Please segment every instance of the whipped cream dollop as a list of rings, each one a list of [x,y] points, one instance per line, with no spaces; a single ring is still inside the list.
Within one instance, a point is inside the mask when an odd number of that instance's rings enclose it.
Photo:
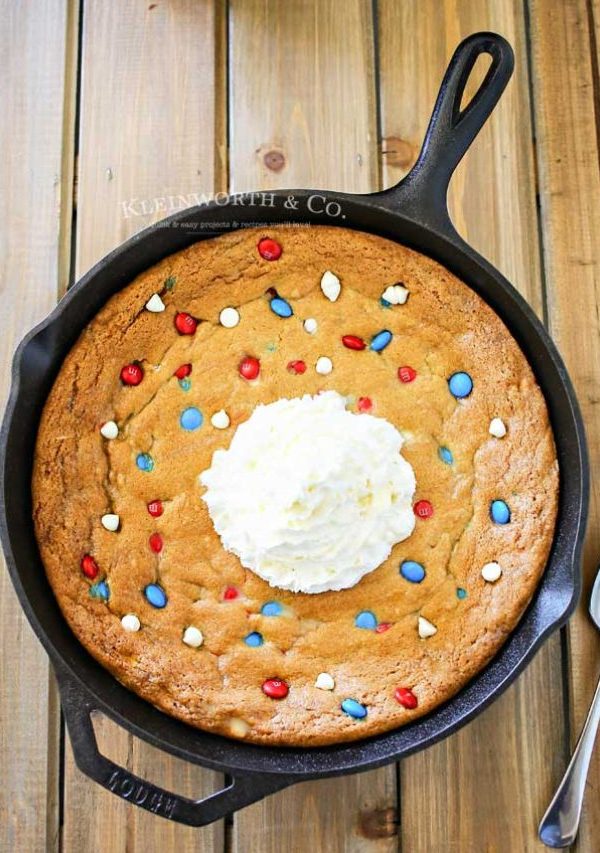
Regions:
[[[386,419],[347,411],[345,398],[332,390],[317,395],[285,399],[256,407],[249,419],[238,427],[228,448],[215,451],[210,467],[199,477],[207,492],[202,496],[225,549],[237,555],[242,563],[273,586],[297,592],[314,593],[351,587],[388,557],[394,544],[406,539],[414,530],[415,520],[412,504],[416,485],[412,467],[400,453],[404,438]]]

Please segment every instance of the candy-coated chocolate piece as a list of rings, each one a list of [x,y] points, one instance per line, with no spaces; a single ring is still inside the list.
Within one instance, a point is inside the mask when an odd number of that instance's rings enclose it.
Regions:
[[[321,278],[321,289],[323,293],[329,301],[334,302],[338,299],[341,291],[341,284],[339,279],[335,274],[330,271],[326,271]]]
[[[416,516],[423,519],[429,518],[433,516],[434,512],[432,504],[427,500],[418,500],[414,505],[413,510]]]
[[[199,322],[188,313],[184,312],[178,312],[175,317],[174,323],[177,330],[181,335],[193,335],[196,331]]]
[[[240,375],[247,380],[253,380],[257,378],[260,372],[260,361],[256,357],[250,356],[246,356],[241,361],[238,368]]]
[[[458,599],[460,600],[464,600],[467,596],[467,591],[463,588],[460,587],[456,589],[456,594]]]
[[[315,367],[316,372],[321,375],[327,375],[331,373],[333,369],[333,364],[330,358],[326,356],[322,356],[317,359]]]
[[[159,294],[155,292],[150,298],[145,305],[146,310],[152,313],[162,313],[165,309],[165,305]]]
[[[453,465],[453,456],[450,450],[446,447],[440,447],[438,451],[439,458],[447,465]]]
[[[411,560],[404,560],[400,566],[400,572],[403,578],[412,583],[421,583],[424,579],[426,575],[426,571],[421,563]]]
[[[381,352],[389,345],[392,340],[393,334],[388,330],[382,330],[373,337],[370,344],[370,350],[377,352]]]
[[[411,383],[416,378],[417,374],[416,370],[410,366],[406,365],[398,368],[397,374],[400,381],[405,384]]]
[[[126,364],[121,370],[120,377],[124,385],[131,386],[138,386],[142,381],[144,376],[144,372],[141,366],[136,363]]]
[[[312,318],[308,318],[303,322],[303,327],[306,332],[311,335],[315,334],[318,328],[318,324],[316,319]]]
[[[156,532],[149,537],[149,544],[150,548],[153,552],[158,554],[162,551],[163,547],[163,539],[160,533]]]
[[[244,638],[244,642],[251,647],[258,647],[263,645],[264,641],[263,636],[258,632],[254,631],[249,634]]]
[[[358,411],[365,413],[371,411],[373,407],[372,399],[368,397],[360,397],[357,402]]]
[[[384,633],[390,629],[392,625],[392,623],[387,622],[383,622],[379,624],[378,624],[376,628],[375,629],[375,633],[381,634]]]
[[[159,585],[155,583],[151,583],[146,586],[144,590],[144,594],[148,602],[154,607],[158,609],[162,609],[166,606],[168,599],[164,589]]]
[[[352,350],[361,351],[365,349],[366,345],[363,339],[358,336],[350,334],[342,335],[342,342],[345,347]]]
[[[187,626],[182,637],[183,643],[193,648],[198,648],[203,644],[204,638],[201,630],[194,626]]]
[[[417,698],[411,689],[403,687],[397,687],[394,694],[396,701],[405,708],[411,710],[417,708],[418,704]]]
[[[178,380],[178,384],[184,392],[188,392],[191,387],[191,381],[189,378],[186,378]]]
[[[448,380],[448,384],[450,392],[455,398],[460,399],[468,397],[471,393],[473,389],[473,382],[469,374],[465,372],[455,372]]]
[[[141,452],[137,455],[136,460],[136,464],[139,469],[146,472],[151,472],[154,467],[154,461],[150,454]]]
[[[113,513],[106,513],[101,518],[101,523],[103,527],[107,530],[111,532],[115,532],[119,529],[120,519],[118,515]]]
[[[239,595],[239,591],[234,587],[230,586],[225,589],[223,596],[223,600],[232,600],[236,599]]]
[[[134,614],[126,614],[121,618],[121,622],[122,626],[125,631],[134,633],[140,631],[141,624],[139,618]]]
[[[409,296],[409,292],[407,288],[401,284],[395,284],[387,287],[381,295],[381,300],[392,306],[405,304]]]
[[[296,360],[288,362],[287,369],[290,373],[297,375],[301,375],[305,373],[307,368],[306,363],[302,360]]]
[[[341,708],[347,715],[356,719],[364,719],[367,715],[367,709],[363,704],[352,698],[347,698],[342,701]]]
[[[95,559],[90,555],[84,555],[82,559],[80,564],[81,570],[86,577],[91,580],[94,580],[97,576],[99,572],[99,568],[97,563]]]
[[[489,583],[495,583],[501,577],[502,573],[502,569],[500,565],[496,562],[491,562],[484,565],[481,571],[481,574],[484,580]]]
[[[102,436],[108,440],[115,440],[118,436],[119,430],[117,424],[113,421],[106,421],[100,428],[100,432]]]
[[[203,420],[203,416],[199,409],[195,407],[189,407],[181,413],[180,420],[180,424],[182,428],[188,431],[193,431],[202,426]]]
[[[261,614],[265,616],[277,616],[281,614],[283,610],[282,606],[279,602],[275,601],[270,601],[261,606]]]
[[[104,601],[108,601],[110,596],[110,592],[108,584],[104,579],[90,586],[89,593],[92,598],[97,598]]]
[[[268,261],[274,261],[280,259],[282,252],[282,246],[272,238],[265,237],[260,239],[257,245],[258,252],[262,258]]]
[[[262,686],[263,693],[273,699],[284,699],[288,694],[289,688],[286,682],[278,678],[270,678],[265,680]]]
[[[215,413],[211,417],[211,423],[215,428],[220,429],[226,429],[230,424],[230,419],[226,411],[222,409]]]
[[[510,509],[506,502],[500,499],[496,499],[491,502],[490,507],[490,514],[492,519],[496,524],[503,525],[508,524],[511,519],[511,514]]]
[[[149,513],[152,517],[160,517],[163,513],[165,511],[161,500],[155,499],[147,504],[147,508]]]
[[[226,307],[220,312],[219,319],[220,324],[225,328],[234,328],[240,323],[240,315],[237,309],[233,307]]]
[[[192,364],[188,363],[183,364],[175,371],[174,376],[181,380],[185,378],[191,374],[192,370]]]
[[[375,614],[371,611],[362,611],[355,616],[355,626],[359,628],[373,630],[376,628],[378,623]]]
[[[489,427],[489,433],[493,436],[497,438],[502,438],[507,434],[507,429],[505,424],[502,419],[496,417],[491,420]]]
[[[315,687],[322,690],[333,690],[335,686],[335,682],[333,678],[330,674],[326,672],[321,672],[317,677],[315,681]]]
[[[294,314],[291,305],[284,299],[278,296],[271,299],[269,304],[272,311],[278,316],[282,318],[289,318]]]
[[[419,615],[418,622],[418,633],[420,638],[425,639],[429,638],[433,636],[437,633],[437,627],[427,619]]]

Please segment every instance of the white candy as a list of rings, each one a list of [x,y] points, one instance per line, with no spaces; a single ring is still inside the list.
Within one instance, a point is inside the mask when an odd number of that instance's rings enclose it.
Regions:
[[[140,630],[141,624],[139,618],[134,614],[127,614],[122,617],[121,622],[122,626],[125,631],[132,632],[136,632]]]
[[[230,419],[227,413],[222,409],[212,415],[211,419],[211,423],[215,428],[220,429],[226,429],[230,424]]]
[[[219,321],[222,326],[226,328],[233,328],[239,324],[240,320],[240,315],[236,308],[230,307],[226,307],[220,312]]]
[[[481,571],[481,575],[485,581],[490,583],[494,583],[501,577],[502,573],[502,569],[500,565],[496,562],[491,562],[484,565]]]
[[[104,528],[109,531],[113,532],[117,531],[120,521],[120,517],[116,514],[106,514],[101,517],[101,522]]]
[[[423,617],[419,615],[418,624],[418,632],[420,638],[425,639],[431,637],[437,633],[437,627]]]
[[[335,685],[333,677],[329,673],[323,672],[317,676],[315,683],[315,687],[324,690],[333,690]]]
[[[338,277],[329,271],[326,271],[321,278],[321,288],[323,293],[331,302],[335,302],[339,297],[341,289],[341,285]]]
[[[155,293],[151,297],[148,301],[145,306],[148,311],[154,313],[159,313],[165,311],[165,305],[161,298],[159,294]]]
[[[496,417],[491,420],[489,428],[489,433],[493,436],[497,438],[501,438],[505,436],[507,432],[506,426],[502,419]]]
[[[409,292],[407,288],[399,284],[395,284],[387,287],[382,294],[381,298],[392,305],[400,305],[405,304],[409,296]]]
[[[318,324],[316,319],[312,318],[307,318],[304,322],[303,326],[305,331],[309,334],[315,334],[318,328]]]
[[[320,356],[317,361],[315,367],[317,373],[322,375],[326,375],[331,373],[333,369],[333,364],[330,358],[324,356]]]
[[[185,630],[182,638],[184,643],[191,647],[196,648],[202,645],[204,638],[202,632],[197,628],[193,626],[188,626]]]
[[[100,432],[103,437],[109,440],[117,438],[119,431],[117,424],[112,420],[103,424],[100,428]]]

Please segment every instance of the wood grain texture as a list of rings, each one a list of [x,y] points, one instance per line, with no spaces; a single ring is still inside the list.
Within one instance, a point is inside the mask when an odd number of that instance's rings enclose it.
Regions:
[[[557,4],[546,0],[534,0],[530,4],[533,88],[535,97],[535,123],[538,146],[539,187],[543,229],[543,242],[550,327],[575,385],[586,426],[592,475],[591,509],[583,561],[583,593],[579,609],[569,624],[569,663],[572,735],[573,744],[585,718],[600,671],[600,644],[598,634],[587,614],[589,595],[600,557],[600,490],[597,474],[600,464],[600,422],[597,409],[600,402],[600,247],[600,176],[598,166],[597,110],[598,104],[597,56],[593,56],[590,49],[596,46],[600,19],[598,2],[591,7],[577,0]],[[576,847],[577,851],[597,851],[600,834],[600,753],[596,750],[589,773],[582,824]],[[596,45],[589,41],[595,30]]]
[[[77,277],[128,236],[178,208],[193,203],[194,193],[209,193],[215,190],[215,176],[225,141],[216,137],[221,107],[215,101],[216,41],[222,4],[210,1],[178,0],[171,2],[108,4],[99,0],[86,0],[83,17],[77,224]],[[76,768],[68,744],[65,765],[63,853],[116,853],[153,850],[214,851],[223,848],[223,823],[198,830],[175,824],[128,805],[82,776]],[[135,773],[159,785],[194,798],[208,795],[222,784],[221,776],[176,760],[135,739],[104,718],[95,723],[101,751]]]
[[[74,18],[66,0],[49,0],[38,4],[1,3],[0,50],[3,60],[0,72],[3,130],[0,134],[0,210],[3,225],[0,235],[0,279],[3,297],[0,312],[0,363],[2,367],[0,394],[3,403],[9,390],[11,356],[21,336],[49,312],[55,303],[62,275],[61,259],[68,244],[71,201],[68,170],[63,167],[62,148],[68,151],[73,129],[70,119],[74,88],[70,72],[76,48]],[[10,853],[19,850],[35,852],[58,850],[58,824],[59,712],[56,691],[45,652],[33,634],[17,600],[3,562],[0,568],[0,761],[3,783],[0,789],[0,850]]]
[[[311,3],[280,0],[233,0],[230,4],[230,187],[236,191],[267,188],[312,186],[365,192],[378,187],[372,17],[371,4],[362,0]],[[397,847],[395,767],[390,767],[358,776],[305,783],[279,793],[234,815],[233,849],[239,853],[278,853],[282,851],[395,851]]]
[[[449,201],[453,220],[464,237],[508,276],[539,314],[542,310],[543,292],[540,272],[535,173],[523,4],[512,0],[469,0],[440,4],[433,0],[397,3],[379,0],[379,26],[383,172],[386,186],[394,183],[404,175],[416,157],[445,67],[458,42],[473,31],[490,30],[503,34],[515,48],[516,72],[498,107],[453,177]],[[561,652],[559,635],[553,636],[519,680],[497,703],[460,733],[440,744],[403,762],[401,769],[401,835],[403,852],[429,850],[442,851],[527,850],[543,849],[536,839],[536,825],[564,765],[564,721],[561,693]]]

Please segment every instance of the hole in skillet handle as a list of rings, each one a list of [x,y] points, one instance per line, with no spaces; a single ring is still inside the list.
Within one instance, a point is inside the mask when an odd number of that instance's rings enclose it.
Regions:
[[[474,33],[462,41],[454,52],[442,82],[418,159],[410,173],[397,185],[376,195],[378,200],[393,211],[402,214],[424,226],[453,238],[456,234],[450,220],[447,207],[447,191],[452,174],[498,102],[512,74],[514,66],[514,55],[510,44],[500,35],[488,32]],[[466,86],[478,58],[485,54],[491,58],[491,64],[479,88],[465,107],[460,109]]]
[[[199,800],[194,800],[164,789],[139,777],[109,759],[99,752],[91,716],[96,707],[94,701],[84,688],[62,669],[57,668],[57,677],[63,710],[76,764],[81,772],[108,790],[130,803],[167,819],[190,826],[201,827],[223,818],[238,810],[290,785],[296,780],[287,776],[270,774],[235,776],[227,787]]]

